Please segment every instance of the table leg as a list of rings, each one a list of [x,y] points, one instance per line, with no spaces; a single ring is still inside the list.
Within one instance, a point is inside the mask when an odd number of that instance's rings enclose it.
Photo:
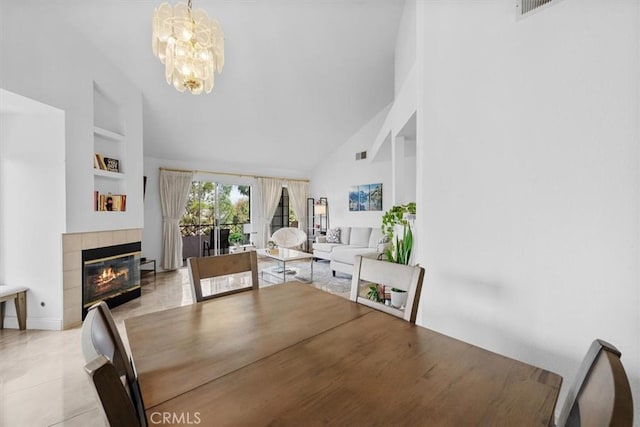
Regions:
[[[3,329],[4,318],[5,312],[5,301],[1,301],[3,302],[0,302],[0,329]]]
[[[286,281],[286,261],[283,261],[283,283],[287,282]]]

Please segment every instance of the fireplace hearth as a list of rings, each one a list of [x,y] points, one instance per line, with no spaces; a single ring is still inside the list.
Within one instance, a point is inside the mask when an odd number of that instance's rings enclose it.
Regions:
[[[82,320],[86,317],[87,309],[97,302],[104,301],[111,307],[115,307],[141,295],[140,278],[140,265],[141,241],[124,244],[85,250],[82,251],[83,272],[82,283]]]

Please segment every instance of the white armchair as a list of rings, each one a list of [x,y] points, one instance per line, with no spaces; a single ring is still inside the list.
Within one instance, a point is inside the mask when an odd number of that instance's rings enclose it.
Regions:
[[[302,249],[307,239],[307,236],[305,232],[297,228],[288,227],[284,227],[274,232],[271,238],[276,244],[278,247],[290,249]]]

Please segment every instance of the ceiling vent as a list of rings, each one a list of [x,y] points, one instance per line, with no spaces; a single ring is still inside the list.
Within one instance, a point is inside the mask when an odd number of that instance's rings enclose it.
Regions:
[[[362,160],[367,158],[367,151],[364,151],[356,153],[356,160]]]
[[[544,6],[557,2],[559,0],[516,0],[516,4],[517,14],[518,17],[522,17],[529,14],[539,10]]]

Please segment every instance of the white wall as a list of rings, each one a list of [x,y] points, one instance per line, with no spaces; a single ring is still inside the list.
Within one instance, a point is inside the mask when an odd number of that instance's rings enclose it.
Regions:
[[[396,189],[395,200],[392,201],[392,204],[405,204],[416,201],[416,143],[415,139],[404,138],[396,139],[396,145],[403,145],[400,149],[403,158],[399,159],[399,166],[396,170],[395,183],[396,181]]]
[[[355,134],[330,156],[322,161],[314,170],[311,175],[310,193],[312,197],[327,197],[329,209],[329,227],[348,226],[381,226],[382,213],[390,208],[391,192],[391,159],[389,154],[383,160],[373,159],[369,157],[365,160],[355,160],[356,152],[370,150],[373,142],[389,112],[389,108],[385,108],[367,123]],[[375,183],[383,183],[383,211],[349,212],[348,207],[348,194],[351,186]]]
[[[32,329],[62,329],[62,259],[61,236],[65,229],[66,212],[65,199],[65,115],[62,111],[0,89],[0,283],[12,286],[24,286],[29,288],[27,295],[27,328]],[[7,303],[6,327],[17,327],[14,305]]]
[[[423,325],[561,374],[565,380],[561,401],[592,339],[603,338],[618,346],[633,384],[636,409],[640,400],[638,384],[640,375],[639,268],[639,110],[639,17],[637,1],[581,0],[560,2],[528,18],[515,21],[512,1],[466,1],[420,3],[418,18],[418,60],[421,76],[418,129],[419,182],[418,219],[422,231],[417,261],[427,267],[427,277],[421,301],[419,321]]]
[[[66,6],[61,2],[20,1],[0,3],[0,26],[2,33],[0,40],[0,50],[2,57],[0,64],[0,87],[64,110],[66,115],[66,154],[67,232],[79,232],[139,228],[143,227],[142,182],[142,98],[139,90],[117,69],[81,37],[76,36],[68,27],[62,26],[52,13],[65,13]],[[94,79],[108,91],[122,107],[126,123],[125,159],[121,159],[126,172],[125,183],[127,198],[127,211],[122,213],[93,212],[93,83]],[[49,142],[44,139],[39,142],[45,151]],[[29,17],[27,26],[24,17]]]
[[[416,60],[416,0],[405,0],[403,12],[399,25],[395,51],[394,76],[394,85],[396,98],[399,94],[400,88],[402,88],[409,73]]]

